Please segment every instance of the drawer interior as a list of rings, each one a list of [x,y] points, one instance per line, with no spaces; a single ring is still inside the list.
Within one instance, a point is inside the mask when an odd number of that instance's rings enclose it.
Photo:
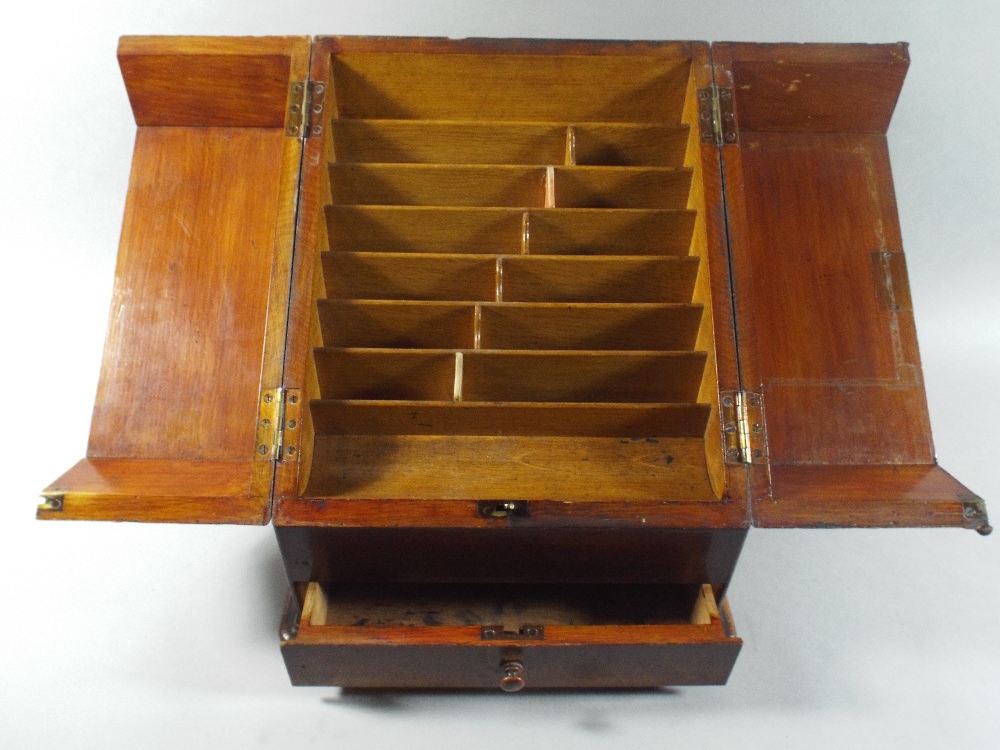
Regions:
[[[311,582],[306,589],[300,616],[292,605],[284,629],[282,651],[293,684],[336,685],[347,687],[495,688],[636,687],[725,683],[741,647],[725,605],[718,606],[711,586],[625,585],[374,584],[362,586]],[[513,661],[521,683],[512,686],[508,676]]]
[[[304,616],[312,626],[346,626],[375,628],[461,626],[502,626],[505,632],[518,632],[527,624],[571,626],[710,624],[710,612],[699,586],[612,584],[451,584],[383,583],[358,585],[313,583],[308,590]]]
[[[301,449],[300,493],[306,497],[391,499],[720,500],[724,487],[699,137],[691,61],[678,53],[571,55],[344,52],[332,54],[323,137],[326,157],[322,225],[314,251],[318,257]]]

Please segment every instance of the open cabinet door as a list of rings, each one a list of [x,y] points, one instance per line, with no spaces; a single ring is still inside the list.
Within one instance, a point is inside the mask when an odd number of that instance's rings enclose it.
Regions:
[[[309,38],[123,38],[119,44],[119,62],[138,127],[104,355],[86,457],[46,489],[38,517],[172,522],[265,523],[269,520],[275,455],[269,436],[282,394],[281,380],[301,143],[289,106],[295,82],[308,78]]]
[[[741,374],[744,390],[761,396],[766,440],[750,468],[754,524],[769,527],[961,526],[989,531],[983,502],[936,465],[889,162],[886,132],[908,65],[907,45],[769,45],[724,43],[712,46],[720,102],[732,102],[738,130],[722,147]]]

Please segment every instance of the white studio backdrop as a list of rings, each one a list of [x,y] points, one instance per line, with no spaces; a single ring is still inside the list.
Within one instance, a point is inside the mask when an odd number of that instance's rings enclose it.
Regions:
[[[1000,13],[994,0],[939,2],[521,2],[225,2],[148,0],[141,3],[22,3],[5,8],[0,36],[5,80],[0,161],[0,250],[5,267],[2,455],[8,464],[0,538],[0,748],[490,747],[1000,748],[1000,533],[986,539],[961,530],[751,531],[729,595],[745,646],[728,685],[641,693],[473,694],[343,693],[336,689],[291,689],[278,652],[277,629],[285,581],[271,528],[157,526],[35,522],[37,492],[83,455],[96,385],[135,128],[114,55],[119,34],[340,34],[911,43],[912,65],[888,135],[933,427],[940,463],[986,499],[995,521],[1000,518],[1000,485],[995,472],[1000,383],[1000,142],[995,132],[1000,115],[992,74]]]

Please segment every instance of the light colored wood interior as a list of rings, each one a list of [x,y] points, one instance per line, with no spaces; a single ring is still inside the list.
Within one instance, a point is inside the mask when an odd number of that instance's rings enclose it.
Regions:
[[[477,627],[502,625],[506,632],[516,632],[525,625],[547,626],[658,625],[708,625],[720,618],[711,586],[636,584],[474,584],[373,584],[355,585],[311,582],[307,588],[301,621],[312,626],[387,627]]]
[[[334,115],[325,129],[328,178],[325,188],[325,232],[315,249],[321,255],[308,392],[305,497],[386,499],[717,500],[724,494],[711,436],[717,396],[707,281],[705,222],[688,60],[659,56],[402,53],[335,53],[328,89]]]

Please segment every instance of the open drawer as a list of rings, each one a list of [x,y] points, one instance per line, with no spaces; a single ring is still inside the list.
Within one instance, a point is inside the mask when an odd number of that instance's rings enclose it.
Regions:
[[[541,585],[385,584],[360,586],[309,582],[300,612],[295,597],[291,597],[281,648],[293,685],[332,685],[356,688],[497,688],[512,692],[525,688],[629,688],[700,684],[725,684],[743,643],[735,634],[725,600],[719,608],[711,586],[621,585]]]

